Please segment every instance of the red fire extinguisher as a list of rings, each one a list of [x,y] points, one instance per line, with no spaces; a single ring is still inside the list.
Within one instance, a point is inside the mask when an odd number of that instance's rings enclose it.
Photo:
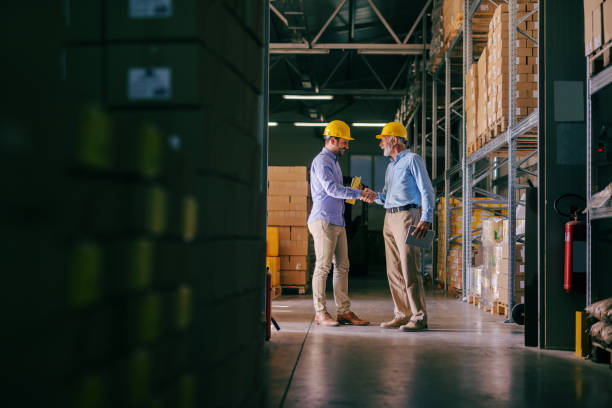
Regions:
[[[568,217],[571,219],[565,224],[564,231],[564,290],[569,293],[573,292],[584,293],[586,286],[586,222],[579,218],[581,213],[584,208],[580,208],[574,205],[570,206],[569,214],[564,212],[559,209],[559,202],[567,198],[576,198],[583,201],[586,205],[586,200],[581,196],[574,194],[565,194],[555,200],[554,207],[557,213],[564,217]]]

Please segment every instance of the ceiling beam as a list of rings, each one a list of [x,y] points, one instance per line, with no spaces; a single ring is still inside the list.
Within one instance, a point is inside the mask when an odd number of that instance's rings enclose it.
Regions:
[[[364,89],[352,88],[350,89],[320,89],[318,94],[334,95],[341,96],[387,96],[394,99],[400,98],[406,94],[406,90],[395,90],[373,89]],[[268,92],[272,95],[317,95],[312,92],[305,92],[301,90],[279,90],[281,89],[273,90],[272,89]]]
[[[398,55],[421,55],[425,49],[429,49],[429,45],[418,44],[414,44],[354,43],[330,43],[314,44],[310,45],[306,43],[269,43],[269,50],[270,54],[327,54],[333,50],[355,50],[361,54]]]

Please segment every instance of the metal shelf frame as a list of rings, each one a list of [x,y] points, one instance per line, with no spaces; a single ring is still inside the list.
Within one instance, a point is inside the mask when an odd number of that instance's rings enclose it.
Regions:
[[[516,191],[526,187],[517,184],[517,173],[521,173],[537,176],[537,174],[521,169],[522,165],[538,151],[531,152],[526,158],[518,160],[516,151],[518,137],[535,128],[539,128],[539,113],[537,109],[518,123],[516,120],[516,42],[517,34],[526,36],[518,28],[518,24],[529,16],[539,12],[539,7],[522,18],[517,20],[517,0],[508,0],[509,16],[509,74],[508,99],[509,105],[508,130],[469,156],[467,150],[465,114],[465,79],[467,71],[473,62],[472,19],[483,1],[491,0],[464,0],[464,10],[469,10],[461,28],[445,54],[439,70],[444,70],[444,81],[439,79],[438,72],[434,72],[432,79],[432,104],[431,133],[427,134],[424,111],[425,101],[425,84],[423,80],[423,96],[421,100],[422,124],[421,152],[425,153],[427,139],[431,136],[432,146],[432,179],[439,181],[444,178],[444,217],[445,243],[444,248],[447,260],[451,242],[461,239],[462,245],[463,287],[463,301],[467,301],[467,295],[471,289],[471,280],[468,275],[472,264],[472,244],[477,236],[472,228],[472,210],[479,207],[474,205],[474,192],[496,199],[503,198],[508,207],[509,236],[516,237],[516,207],[523,204],[516,199]],[[484,180],[493,172],[503,166],[508,166],[508,196],[503,197],[476,187],[478,183]],[[451,82],[451,57],[454,49],[462,40],[463,46],[461,96],[451,101],[451,91],[456,91]],[[463,211],[463,224],[461,236],[450,237],[450,202],[451,196],[459,200]],[[504,146],[508,148],[508,158],[475,173],[475,164]],[[459,135],[460,147],[460,161],[454,164],[451,155],[451,121],[457,117],[461,122]],[[515,282],[516,270],[516,239],[509,239],[508,244],[508,268],[509,282]],[[442,175],[437,174],[437,136],[439,128],[444,131],[444,171]],[[444,118],[438,118],[437,83],[444,84]],[[508,285],[509,311],[514,307],[515,291],[514,285]],[[461,186],[451,186],[451,178],[461,173]],[[448,260],[444,265],[445,277],[448,277]],[[608,70],[606,76],[612,78],[612,70]],[[531,41],[539,45],[537,39],[527,38]],[[438,126],[444,120],[444,127]],[[513,322],[510,314],[508,322]],[[447,291],[445,278],[444,289]]]
[[[593,122],[592,97],[598,92],[612,84],[612,65],[592,77],[589,74],[590,59],[587,55],[586,66],[586,133],[587,140],[586,149],[587,153],[586,162],[586,188],[587,208],[590,208],[593,194],[593,179],[592,175],[593,171]],[[600,209],[589,209],[587,212],[586,257],[587,255],[586,272],[586,305],[590,304],[594,301],[592,287],[592,278],[593,274],[592,267],[592,247],[593,241],[592,222],[601,219],[608,219],[612,218],[612,208],[604,208]]]

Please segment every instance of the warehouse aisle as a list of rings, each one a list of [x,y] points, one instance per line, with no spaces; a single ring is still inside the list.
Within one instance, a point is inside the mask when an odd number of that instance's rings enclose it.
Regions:
[[[429,317],[429,332],[407,333],[378,327],[379,322],[392,318],[392,304],[385,280],[359,280],[354,278],[349,282],[354,312],[374,324],[367,327],[352,327],[324,328],[311,323],[313,317],[311,296],[283,296],[273,303],[273,315],[281,326],[281,332],[273,331],[271,342],[266,345],[268,407],[407,407],[468,406],[473,407],[612,406],[612,372],[607,365],[599,365],[579,359],[569,352],[546,351],[523,347],[523,330],[521,326],[504,324],[502,317],[481,311],[470,305],[426,291]],[[328,307],[335,317],[332,295],[328,292]]]

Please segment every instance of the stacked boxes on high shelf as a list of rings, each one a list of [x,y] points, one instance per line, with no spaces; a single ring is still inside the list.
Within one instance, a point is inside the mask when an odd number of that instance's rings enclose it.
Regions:
[[[585,53],[586,56],[592,56],[589,66],[589,72],[592,76],[602,69],[608,66],[610,62],[610,49],[612,41],[612,0],[584,0]]]
[[[496,137],[507,129],[509,101],[508,89],[509,83],[509,18],[508,5],[503,3],[498,6],[490,23],[487,47],[487,92],[488,96],[487,109],[487,125],[491,137]],[[516,75],[516,121],[520,121],[537,108],[538,104],[538,50],[537,45],[518,32],[516,38],[516,59],[515,63]],[[536,40],[538,39],[538,13],[535,13],[519,24],[518,28]],[[517,15],[517,21],[536,7],[538,2],[519,1]]]
[[[434,4],[431,14],[432,27],[431,32],[431,39],[429,52],[428,67],[429,71],[435,72],[442,61],[444,54],[444,35],[443,12],[443,6],[442,2],[438,2],[438,5]]]
[[[482,51],[477,63],[477,68],[471,66],[466,74],[466,94],[469,98],[466,102],[468,155],[507,130],[509,101],[509,21],[508,4],[501,3],[496,9],[489,23],[487,38],[487,45]],[[515,120],[519,122],[538,108],[538,46],[521,34],[517,32],[515,69],[517,74],[516,81],[516,103]],[[538,15],[537,11],[517,26],[520,30],[537,40],[538,36]],[[517,20],[534,10],[538,2],[519,0],[517,15]],[[527,135],[520,139],[518,148],[528,150],[535,143]],[[475,132],[473,126],[469,119],[474,117],[476,118]],[[476,95],[475,100],[471,95]]]
[[[450,242],[449,246],[448,258],[445,257],[445,240],[446,236],[445,229],[445,206],[443,197],[437,204],[438,229],[437,233],[438,239],[438,251],[437,266],[438,276],[442,277],[441,281],[446,282],[449,292],[453,294],[463,294],[462,240]],[[484,221],[496,215],[502,215],[508,212],[503,208],[504,204],[496,203],[492,203],[487,199],[475,199],[475,205],[483,208],[474,208],[472,214],[472,230],[481,229]],[[450,238],[462,235],[463,221],[463,211],[458,200],[450,198]],[[478,246],[472,246],[472,261],[477,263],[481,256],[483,250]],[[448,261],[448,276],[444,276],[445,266]],[[474,295],[474,293],[469,293],[469,295]]]
[[[477,64],[472,64],[467,71],[466,76],[465,96],[466,126],[466,137],[468,148],[468,154],[474,153],[469,149],[476,144],[477,130],[477,112],[478,90],[478,73]]]
[[[309,184],[307,178],[307,168],[303,166],[292,167],[286,166],[269,166],[268,171],[269,186],[268,191],[268,226],[273,226],[278,228],[279,237],[280,283],[282,287],[299,287],[301,293],[307,289],[310,281],[310,259],[313,247],[307,228],[307,220],[310,207],[309,190]]]
[[[444,42],[444,47],[446,51],[454,39],[457,35],[462,26],[464,14],[463,7],[463,0],[444,0],[443,5],[443,20]]]

